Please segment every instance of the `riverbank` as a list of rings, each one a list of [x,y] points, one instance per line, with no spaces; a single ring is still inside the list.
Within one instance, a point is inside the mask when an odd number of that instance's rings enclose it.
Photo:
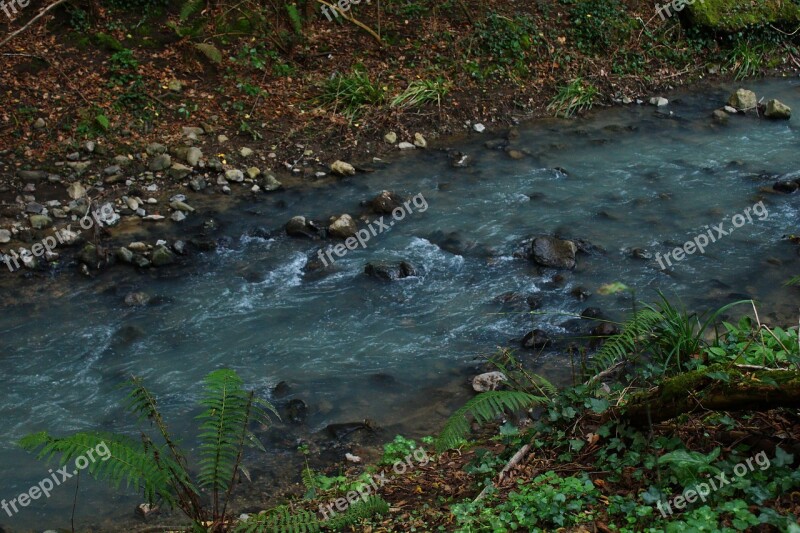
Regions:
[[[499,137],[516,134],[510,128],[524,120],[558,114],[566,116],[607,105],[649,105],[667,91],[686,84],[769,73],[782,76],[797,75],[797,64],[791,39],[780,32],[780,20],[769,20],[734,39],[682,17],[659,18],[647,2],[559,4],[554,6],[458,4],[459,9],[443,10],[427,3],[363,7],[363,21],[380,29],[381,43],[355,24],[327,22],[308,7],[290,33],[276,38],[252,21],[245,32],[242,20],[258,19],[255,6],[246,3],[229,12],[218,6],[200,12],[197,4],[183,12],[169,3],[143,0],[144,13],[112,5],[98,11],[79,4],[56,8],[54,16],[9,42],[2,66],[2,91],[13,96],[2,120],[0,162],[0,250],[29,249],[55,231],[110,203],[120,218],[118,225],[77,237],[24,263],[18,270],[39,277],[62,271],[67,263],[87,276],[120,262],[143,270],[180,261],[183,251],[202,250],[214,244],[188,236],[217,209],[268,196],[281,188],[318,187],[383,166],[377,159],[404,150],[436,149],[463,136]],[[510,159],[527,156],[502,141],[495,141]],[[451,153],[454,165],[469,165],[469,157]],[[140,250],[118,250],[134,241]],[[155,242],[170,241],[165,250]]]

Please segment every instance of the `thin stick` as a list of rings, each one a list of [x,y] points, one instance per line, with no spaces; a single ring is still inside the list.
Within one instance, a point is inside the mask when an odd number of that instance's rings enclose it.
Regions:
[[[52,4],[44,9],[38,14],[29,21],[24,26],[8,35],[0,44],[0,48],[3,46],[15,37],[24,31],[34,23],[48,12],[59,5],[67,1],[68,0],[58,0]]]
[[[502,482],[503,478],[508,471],[519,463],[527,454],[531,448],[531,444],[526,444],[519,449],[509,461],[498,476],[498,483]],[[487,485],[472,503],[476,503],[485,497],[492,485]]]

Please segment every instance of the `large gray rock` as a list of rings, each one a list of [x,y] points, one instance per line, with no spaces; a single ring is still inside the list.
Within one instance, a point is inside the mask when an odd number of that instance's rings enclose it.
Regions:
[[[776,99],[772,99],[767,102],[765,113],[765,117],[771,119],[781,119],[788,120],[791,116],[791,108]]]
[[[552,237],[536,237],[532,243],[530,253],[530,258],[538,264],[546,267],[571,269],[576,266],[576,262],[575,255],[577,251],[577,247],[574,242],[567,240],[563,240]]]
[[[331,221],[328,230],[331,235],[339,238],[346,239],[355,235],[358,229],[357,223],[355,221],[349,214],[343,214],[338,217],[331,217]]]
[[[729,97],[728,104],[729,105],[740,111],[746,111],[757,107],[757,95],[752,91],[740,88]]]

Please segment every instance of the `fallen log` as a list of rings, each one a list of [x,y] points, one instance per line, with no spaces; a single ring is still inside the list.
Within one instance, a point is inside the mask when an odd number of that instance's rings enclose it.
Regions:
[[[690,372],[666,379],[661,385],[648,391],[632,395],[626,403],[607,412],[606,417],[624,420],[635,426],[643,426],[672,419],[682,414],[706,411],[763,411],[776,408],[800,408],[800,372],[795,370],[775,369],[748,371],[737,368],[726,368],[720,364],[707,369]]]

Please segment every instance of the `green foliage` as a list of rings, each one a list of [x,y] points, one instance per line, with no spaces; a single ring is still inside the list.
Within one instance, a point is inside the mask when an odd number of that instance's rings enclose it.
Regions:
[[[555,530],[561,528],[570,528],[579,524],[592,521],[593,517],[590,507],[598,501],[600,493],[586,474],[562,478],[552,472],[547,472],[531,480],[519,479],[515,490],[509,493],[507,499],[492,507],[480,504],[466,503],[453,506],[452,511],[458,523],[457,532],[490,532],[516,530],[529,531]]]
[[[698,483],[702,474],[716,474],[720,472],[719,468],[713,466],[714,461],[719,457],[721,449],[718,447],[708,454],[704,454],[699,452],[680,449],[662,455],[658,460],[658,465],[667,465],[672,475],[672,480],[679,485],[687,486],[691,483]]]
[[[767,51],[767,46],[760,41],[756,42],[750,39],[742,39],[729,51],[726,65],[726,69],[734,74],[736,80],[740,80],[746,78],[756,77],[762,68]]]
[[[484,21],[475,23],[475,41],[481,57],[488,56],[487,61],[494,66],[487,69],[485,74],[502,73],[519,76],[527,76],[529,72],[529,64],[538,52],[543,43],[539,35],[539,30],[533,20],[527,16],[518,16],[511,18],[492,12]]]
[[[750,317],[744,316],[736,325],[726,322],[722,322],[725,332],[713,346],[709,347],[706,351],[709,364],[734,362],[739,363],[772,367],[783,367],[791,363],[797,365],[800,361],[800,346],[798,342],[798,330],[793,328],[786,330],[779,327],[771,328],[755,325]]]
[[[610,54],[626,40],[630,32],[630,18],[626,6],[618,0],[560,0],[561,4],[570,5],[568,35],[570,39],[581,52],[588,55]]]
[[[324,84],[322,93],[318,99],[320,104],[331,109],[334,113],[338,113],[346,117],[351,121],[355,120],[361,113],[364,106],[382,104],[385,98],[384,89],[370,80],[366,70],[362,67],[356,66],[351,74],[345,75],[337,73]]]
[[[181,22],[185,22],[194,15],[202,10],[202,9],[205,4],[205,0],[187,0],[182,6],[180,11],[179,18]]]
[[[404,91],[392,99],[391,104],[392,107],[398,107],[407,108],[420,106],[430,102],[435,102],[440,106],[441,100],[449,91],[450,83],[440,77],[434,80],[416,80],[410,83]]]
[[[210,44],[204,43],[196,43],[195,46],[200,52],[212,62],[216,64],[221,64],[223,59],[221,52],[214,46]]]
[[[384,465],[392,465],[399,460],[402,460],[409,455],[418,447],[416,442],[412,439],[408,439],[400,435],[397,435],[392,442],[384,444],[384,452],[379,464]]]
[[[346,512],[337,515],[326,521],[320,521],[314,513],[304,510],[293,511],[287,506],[281,506],[266,512],[250,517],[247,521],[239,523],[233,530],[237,533],[315,533],[324,528],[333,531],[342,531],[347,527],[376,515],[383,516],[389,512],[389,505],[380,497],[372,495],[351,505]]]
[[[161,466],[164,459],[155,460],[156,455],[162,453],[163,449],[149,449],[140,441],[108,433],[92,432],[81,432],[62,438],[53,437],[46,432],[39,432],[27,436],[18,441],[21,447],[30,452],[37,452],[37,458],[50,462],[58,454],[60,466],[64,466],[78,458],[87,454],[87,450],[92,450],[104,446],[108,448],[110,457],[105,460],[98,459],[90,463],[86,471],[96,479],[110,482],[117,490],[124,481],[126,487],[142,493],[148,502],[153,503],[159,498],[171,503],[175,501],[171,491],[169,472]]]
[[[566,85],[561,87],[556,95],[547,107],[548,111],[554,112],[556,116],[570,117],[579,112],[591,109],[594,103],[595,98],[599,95],[598,89],[593,85],[585,81],[581,78],[577,78]]]
[[[303,26],[302,19],[300,13],[297,8],[296,4],[293,3],[289,4],[285,4],[285,8],[292,28],[297,36],[303,36]]]
[[[453,414],[447,422],[441,433],[435,442],[437,451],[440,452],[458,445],[469,433],[469,416],[473,416],[477,423],[485,423],[493,420],[503,414],[506,410],[517,411],[535,406],[547,402],[547,398],[529,393],[517,391],[489,391],[478,395],[470,400]]]
[[[129,384],[131,391],[128,397],[127,408],[140,423],[149,423],[155,430],[155,437],[142,429],[139,440],[108,433],[84,432],[61,438],[52,437],[45,432],[30,435],[19,441],[22,448],[31,451],[39,450],[38,457],[49,460],[58,453],[62,466],[93,448],[99,451],[103,443],[109,448],[108,458],[90,463],[87,471],[97,479],[110,482],[117,488],[123,483],[143,493],[148,502],[155,503],[158,498],[169,506],[177,506],[196,524],[224,520],[232,484],[239,467],[244,446],[258,443],[247,428],[251,421],[257,419],[266,422],[267,416],[261,405],[274,413],[274,409],[266,402],[254,398],[254,393],[243,388],[240,378],[233,370],[222,369],[210,373],[204,380],[203,395],[200,404],[205,408],[198,418],[200,422],[200,448],[198,486],[209,489],[212,503],[211,512],[206,511],[200,500],[200,491],[191,479],[187,461],[168,430],[154,397],[138,378],[134,377]]]

